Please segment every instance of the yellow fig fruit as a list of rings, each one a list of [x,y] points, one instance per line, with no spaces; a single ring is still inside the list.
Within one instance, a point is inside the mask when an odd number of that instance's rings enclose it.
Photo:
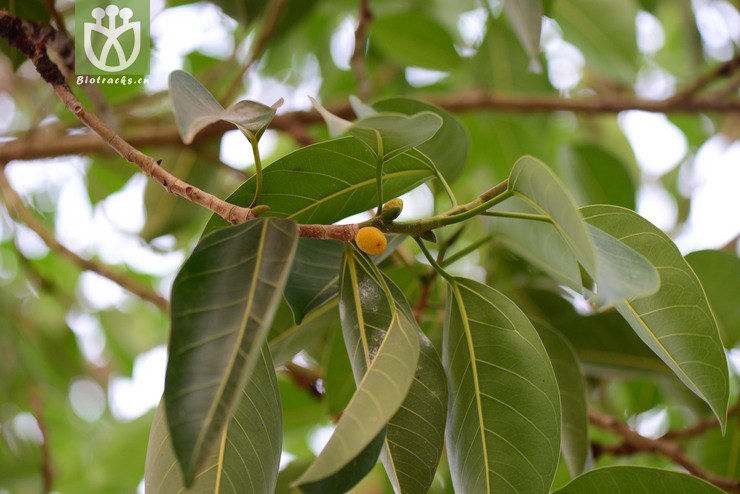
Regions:
[[[358,247],[364,252],[371,255],[376,255],[384,252],[387,246],[387,240],[385,236],[378,228],[372,227],[364,227],[359,229],[355,236],[355,241]]]

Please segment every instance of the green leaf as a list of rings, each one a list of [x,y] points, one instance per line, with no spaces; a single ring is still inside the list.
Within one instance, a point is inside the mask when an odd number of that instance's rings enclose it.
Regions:
[[[283,365],[292,359],[296,354],[305,349],[318,340],[320,341],[331,330],[334,325],[338,325],[337,302],[335,298],[307,314],[300,323],[295,323],[291,310],[287,302],[281,304],[269,334],[269,344],[276,365]]]
[[[687,474],[672,471],[636,466],[611,466],[590,471],[580,476],[554,494],[610,494],[616,492],[627,492],[631,494],[672,494],[676,493],[707,494],[719,494],[723,491],[702,480]]]
[[[477,84],[495,91],[503,91],[517,93],[546,93],[554,91],[546,74],[541,71],[535,73],[531,69],[537,61],[531,54],[525,51],[518,35],[509,23],[501,16],[497,18],[489,15],[487,22],[487,32],[477,53],[472,58],[467,59],[468,69]],[[503,120],[507,120],[512,117],[506,114]],[[489,135],[496,135],[489,127]],[[499,139],[509,137],[497,135]],[[526,152],[533,152],[530,147]]]
[[[685,82],[695,77],[698,71],[704,67],[707,61],[703,53],[703,41],[696,18],[697,11],[693,9],[687,9],[685,3],[662,1],[653,14],[660,20],[664,35],[664,47],[654,54],[654,59],[657,64],[673,75],[679,80]],[[695,122],[699,124],[700,120],[694,118]],[[690,141],[691,137],[687,135]]]
[[[186,485],[190,485],[218,442],[220,435],[240,397],[240,391],[253,369],[281,298],[297,243],[297,225],[292,221],[269,218],[261,218],[224,229],[202,238],[176,277],[172,290],[171,327],[168,362],[165,381],[164,401],[175,452],[182,469]]]
[[[218,449],[208,457],[189,492],[206,492],[233,493],[242,492],[247,489],[251,492],[272,492],[275,488],[282,447],[282,425],[280,396],[272,361],[268,350],[264,346],[259,355],[252,374],[241,392],[239,403],[217,441]],[[166,420],[164,400],[157,409],[152,426],[147,452],[145,476],[146,492],[154,494],[166,494],[184,491],[185,487],[173,448]]]
[[[234,124],[251,140],[258,140],[267,128],[274,117],[277,109],[284,103],[282,97],[271,106],[268,106],[258,102],[246,100],[239,101],[225,109],[220,116],[220,120],[228,121]]]
[[[592,274],[596,271],[596,255],[594,251],[594,245],[585,223],[575,206],[573,199],[562,184],[549,167],[533,157],[525,156],[517,161],[509,177],[509,190],[521,198],[538,212],[551,218],[554,226],[575,254],[579,262]]]
[[[535,327],[549,355],[557,380],[562,408],[561,449],[569,471],[574,477],[582,473],[590,460],[590,445],[588,435],[588,426],[586,392],[586,385],[574,350],[565,337],[556,330],[545,324],[535,322]]]
[[[660,288],[660,279],[656,268],[644,256],[608,234],[592,225],[588,225],[588,230],[594,243],[598,263],[597,284],[598,293],[591,300],[601,307],[613,305],[621,300],[635,298],[655,293]]]
[[[625,164],[615,155],[603,147],[589,143],[582,143],[568,147],[563,150],[561,162],[558,168],[560,175],[574,196],[578,205],[599,204],[610,204],[635,210],[635,198],[636,194],[635,181]]]
[[[407,494],[424,494],[428,492],[433,482],[444,447],[445,424],[447,416],[447,388],[446,375],[439,356],[431,341],[419,328],[406,299],[400,289],[387,278],[385,278],[394,299],[397,309],[405,313],[407,318],[415,327],[419,337],[420,349],[419,359],[412,383],[406,398],[397,413],[392,417],[387,426],[385,448],[380,456],[395,492]]]
[[[322,478],[315,481],[299,484],[300,491],[309,494],[341,494],[350,490],[355,484],[369,473],[376,464],[379,455],[384,443],[385,433],[384,428],[361,452],[338,471],[328,477]],[[294,481],[291,485],[293,487],[300,483],[305,475]]]
[[[557,324],[558,328],[574,348],[588,374],[612,377],[618,375],[635,376],[649,374],[663,376],[671,374],[670,370],[643,342],[619,314],[611,312],[570,319]]]
[[[494,241],[501,243],[510,250],[550,276],[556,281],[576,291],[581,291],[582,284],[580,269],[576,258],[568,244],[560,233],[550,223],[513,218],[498,217],[490,219],[491,233]],[[513,197],[493,207],[493,211],[531,214],[540,212],[527,204],[524,199]]]
[[[340,283],[339,304],[343,335],[355,378],[356,384],[361,382],[381,345],[398,315],[398,311],[388,287],[375,265],[366,257],[352,249],[346,248],[344,256]]]
[[[576,45],[585,55],[587,67],[593,68],[626,84],[632,84],[635,75],[639,59],[637,46],[635,20],[639,9],[633,0],[614,2],[610,0],[558,0],[554,5],[554,17],[562,29],[564,39]]]
[[[443,347],[443,362],[448,375],[449,407],[447,426],[447,451],[455,492],[520,493],[548,493],[554,476],[559,457],[561,420],[559,393],[555,375],[547,353],[531,323],[516,305],[494,289],[471,280],[456,278],[450,287]]]
[[[135,167],[127,167],[121,166],[108,157],[103,157],[98,156],[94,157],[86,174],[87,190],[90,201],[93,206],[97,204],[112,194],[121,190],[136,172]]]
[[[716,317],[723,342],[726,348],[733,348],[740,339],[740,306],[737,302],[737,295],[740,291],[740,258],[730,253],[716,250],[705,250],[690,253],[685,258],[701,282],[704,288],[711,307]]]
[[[378,204],[376,182],[376,165],[374,157],[362,144],[351,136],[307,146],[283,157],[264,169],[260,203],[270,207],[269,215],[291,218],[300,223],[315,223],[330,224],[352,215],[372,208]],[[434,176],[435,172],[434,166],[427,157],[415,150],[411,150],[384,163],[384,201],[400,196]],[[233,204],[249,206],[253,197],[256,180],[253,176],[235,191],[227,200]],[[204,231],[212,231],[226,224],[220,217],[213,217]]]
[[[704,431],[700,436],[690,439],[685,447],[686,454],[700,465],[724,477],[734,479],[740,478],[740,462],[738,462],[738,451],[740,451],[740,415],[735,414],[728,422],[727,429],[724,434],[716,427]]]
[[[586,224],[568,192],[552,171],[545,165],[532,157],[523,157],[516,163],[509,179],[509,189],[536,212],[549,218],[553,226],[597,285],[597,293],[592,300],[599,306],[611,306],[623,299],[654,293],[658,289],[659,281],[656,270],[644,256],[598,229],[591,228]],[[520,245],[532,240],[541,246],[526,248],[531,257],[539,255],[545,259],[531,261],[548,272],[555,272],[559,281],[565,281],[572,289],[576,274],[573,261],[564,249],[561,242],[553,241],[553,254],[542,251],[549,249],[552,236],[545,226],[535,226],[529,231],[531,225],[523,226],[509,226],[509,235],[521,235]],[[545,266],[554,256],[555,260],[554,268]],[[505,202],[500,208],[508,207]],[[533,239],[533,234],[540,238]]]
[[[404,152],[422,144],[432,138],[437,131],[442,127],[443,121],[439,115],[429,111],[425,111],[410,116],[394,113],[385,113],[372,115],[355,121],[349,130],[349,134],[361,141],[375,156],[382,156],[386,161]]]
[[[144,205],[147,212],[145,224],[140,234],[142,238],[148,241],[163,235],[174,234],[178,237],[186,237],[188,244],[201,227],[200,223],[208,217],[208,211],[201,207],[188,201],[183,201],[181,197],[171,194],[158,183],[152,180],[148,180],[145,186],[144,197]],[[167,169],[174,175],[190,184],[217,195],[221,188],[219,181],[219,174],[214,172],[214,167],[207,163],[191,149],[183,147],[180,151],[164,152],[158,155],[167,165]],[[193,225],[195,219],[197,224]]]
[[[538,60],[543,11],[542,0],[503,0],[503,8],[519,39],[523,48],[530,58],[530,70],[534,72],[539,72],[542,70]]]
[[[419,354],[419,340],[414,327],[404,313],[396,311],[387,288],[377,282],[377,268],[367,259],[348,249],[343,267],[340,295],[340,311],[345,342],[353,345],[350,351],[353,368],[358,388],[341,417],[333,434],[326,446],[311,466],[296,482],[297,487],[330,480],[343,468],[364,451],[383,430],[404,401],[413,380]],[[365,337],[369,326],[383,330],[385,334],[375,334],[382,339],[368,341]]]
[[[325,371],[324,385],[325,387],[325,400],[331,417],[339,417],[351,399],[356,389],[355,381],[343,336],[341,331],[336,331],[331,341],[324,367]]]
[[[196,133],[209,124],[219,120],[217,116],[223,113],[224,109],[208,90],[197,81],[192,75],[180,70],[176,70],[170,73],[168,80],[171,100],[176,119],[178,130],[182,139],[186,143],[191,143]]]
[[[414,66],[443,71],[452,69],[459,64],[460,58],[454,46],[453,40],[449,32],[436,21],[421,11],[414,11],[374,18],[370,35],[370,46],[378,49],[389,58],[404,66]]]
[[[299,240],[291,271],[285,289],[285,297],[294,313],[296,323],[300,323],[305,315],[312,310],[322,305],[336,295],[343,254],[343,243],[309,238],[303,238]]]
[[[452,182],[460,176],[467,162],[470,137],[466,128],[456,116],[436,106],[415,99],[400,97],[395,97],[381,100],[373,104],[373,108],[382,112],[396,112],[411,115],[421,112],[432,112],[440,116],[443,121],[441,128],[427,141],[419,145],[417,149],[428,156],[448,182]]]
[[[184,143],[190,144],[198,132],[207,126],[220,120],[224,120],[233,123],[251,140],[258,140],[273,118],[277,109],[282,103],[282,98],[271,107],[252,101],[239,101],[225,110],[204,86],[189,74],[181,70],[170,72],[169,81],[170,95],[179,133]]]
[[[390,480],[397,493],[427,493],[431,486],[444,448],[444,435],[447,407],[447,395],[446,376],[439,357],[431,342],[421,331],[401,290],[371,264],[365,257],[351,253],[354,271],[346,264],[342,281],[342,308],[343,326],[347,351],[354,360],[354,373],[357,380],[361,379],[377,349],[377,342],[382,342],[387,334],[389,320],[387,314],[401,312],[413,327],[419,339],[420,351],[419,358],[410,388],[400,408],[387,424],[385,444],[381,457]],[[360,312],[352,303],[361,294]],[[386,300],[386,286],[393,299]]]
[[[614,206],[601,205],[582,208],[585,219],[591,224],[613,236],[643,255],[657,268],[661,278],[661,287],[656,294],[617,304],[616,308],[629,323],[638,335],[673,371],[686,386],[708,403],[724,428],[729,397],[729,377],[726,359],[718,328],[701,284],[670,238],[657,228],[634,212]]]

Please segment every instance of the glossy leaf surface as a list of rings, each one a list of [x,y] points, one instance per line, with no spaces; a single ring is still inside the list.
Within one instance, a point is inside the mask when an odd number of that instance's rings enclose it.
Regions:
[[[317,223],[330,224],[349,216],[369,209],[377,205],[376,166],[375,158],[362,144],[351,136],[320,143],[300,149],[278,160],[264,169],[260,203],[271,207],[267,215],[291,218],[300,223]],[[384,200],[388,200],[407,192],[435,175],[434,167],[427,157],[416,151],[412,150],[384,163]],[[254,176],[237,189],[227,200],[232,203],[245,206],[251,205],[256,183]],[[224,220],[215,216],[206,227],[206,231],[211,231],[225,225]]]
[[[427,141],[419,145],[417,149],[429,157],[448,182],[452,182],[460,176],[467,161],[470,137],[467,130],[456,116],[438,107],[425,102],[409,98],[396,97],[381,100],[373,104],[374,109],[387,112],[391,111],[411,115],[421,112],[432,112],[440,116],[443,120],[442,127]]]
[[[425,111],[410,116],[392,113],[385,113],[368,116],[355,121],[349,130],[349,134],[361,141],[375,156],[380,156],[388,160],[410,149],[418,146],[431,139],[440,128],[443,122],[440,116],[432,112]]]
[[[549,275],[556,281],[576,291],[581,291],[582,287],[581,275],[578,261],[569,245],[560,233],[549,222],[531,221],[516,218],[494,217],[489,219],[491,234],[494,242],[500,243],[541,270]],[[506,200],[492,209],[496,212],[505,212],[537,214],[537,210],[526,203],[524,199],[514,197]]]

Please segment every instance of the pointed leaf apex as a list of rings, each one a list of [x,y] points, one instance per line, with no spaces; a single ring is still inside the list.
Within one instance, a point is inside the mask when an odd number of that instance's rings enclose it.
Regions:
[[[531,73],[537,74],[541,74],[543,70],[541,65],[538,59],[534,57],[532,57],[528,65],[528,71]]]
[[[320,114],[326,123],[331,137],[334,138],[346,133],[353,125],[352,123],[330,112],[320,104],[317,100],[310,96],[309,97],[312,105]]]
[[[222,112],[220,119],[230,122],[237,126],[250,140],[254,139],[258,140],[274,118],[277,109],[273,106],[268,106],[258,102],[247,100],[242,100],[231,106]]]

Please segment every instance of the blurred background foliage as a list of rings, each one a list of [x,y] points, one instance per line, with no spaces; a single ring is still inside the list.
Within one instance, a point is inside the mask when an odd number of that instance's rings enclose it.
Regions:
[[[469,156],[452,188],[465,199],[505,178],[517,158],[528,153],[553,166],[580,204],[609,203],[634,208],[674,238],[701,279],[720,324],[732,369],[735,412],[740,358],[740,263],[738,259],[740,157],[738,112],[700,111],[683,105],[694,98],[737,103],[740,20],[736,3],[723,0],[546,0],[540,49],[529,50],[504,13],[502,1],[371,0],[367,48],[358,65],[349,66],[360,9],[357,0],[216,0],[204,2],[152,0],[152,63],[147,85],[72,87],[88,106],[176,176],[224,198],[252,173],[248,144],[235,132],[216,125],[187,148],[179,141],[165,90],[167,74],[178,67],[190,72],[226,103],[245,97],[269,104],[281,97],[287,101],[260,145],[267,164],[304,144],[328,137],[306,98],[315,95],[328,107],[345,114],[352,93],[369,102],[402,95],[432,101],[455,112],[469,132]],[[0,493],[73,492],[129,493],[143,490],[144,455],[154,408],[161,394],[168,323],[165,313],[100,276],[80,270],[47,246],[3,206],[0,218]],[[19,54],[0,42],[0,162],[11,183],[42,222],[63,244],[84,257],[110,266],[167,297],[172,278],[207,222],[209,212],[167,193],[97,141],[85,140],[78,123]],[[456,272],[487,281],[532,313],[548,314],[575,347],[589,378],[589,399],[650,437],[685,426],[708,414],[706,406],[680,386],[613,313],[577,317],[580,306],[553,295],[553,282],[504,245],[495,242],[450,267]],[[279,378],[284,410],[286,454],[278,492],[288,492],[287,482],[304,469],[353,391],[351,372],[337,329],[318,314],[304,340],[285,344],[282,362],[290,362],[291,349],[304,348]],[[740,479],[738,414],[734,415],[723,438],[717,429],[679,441],[694,462],[717,475]],[[0,4],[24,18],[63,24],[73,33],[73,1],[3,0]],[[404,249],[387,271],[413,303],[420,295],[417,273],[403,265]],[[439,284],[427,296],[422,328],[439,342],[443,308]],[[407,214],[424,215],[447,206],[441,195],[435,207],[427,188],[407,197]],[[642,454],[628,457],[598,456],[596,465],[626,462],[675,467],[665,458]],[[392,492],[382,471],[365,479],[355,493]],[[574,112],[568,101],[616,102],[613,108]],[[666,114],[633,111],[644,102],[665,102]],[[449,492],[450,480],[442,467],[432,491]],[[276,323],[274,341],[296,324],[289,317]],[[483,236],[483,222],[463,233],[471,241]],[[591,438],[600,444],[615,439],[594,427]],[[555,485],[566,483],[568,474],[562,463]]]

